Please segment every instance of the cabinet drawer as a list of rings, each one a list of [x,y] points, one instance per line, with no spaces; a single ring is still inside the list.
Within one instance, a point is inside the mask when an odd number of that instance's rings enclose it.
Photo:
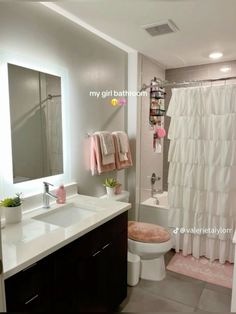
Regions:
[[[44,311],[50,309],[50,296],[49,298],[50,282],[51,282],[50,277],[52,273],[52,267],[51,258],[50,256],[45,259],[39,262],[34,264],[13,276],[5,280],[6,299],[7,311],[21,311],[25,312],[30,311]]]
[[[95,254],[102,249],[115,240],[118,235],[124,232],[127,232],[127,212],[126,212],[98,227],[87,234],[76,240],[60,250],[56,252],[56,255],[61,256],[67,256],[67,254],[71,255],[73,254],[75,258],[87,258]]]

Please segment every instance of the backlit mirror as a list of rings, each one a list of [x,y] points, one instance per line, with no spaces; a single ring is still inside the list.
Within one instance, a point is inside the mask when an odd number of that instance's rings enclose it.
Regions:
[[[60,77],[11,64],[8,64],[9,92],[11,125],[12,152],[13,172],[13,183],[17,183],[63,173],[63,156],[62,133],[61,83]]]

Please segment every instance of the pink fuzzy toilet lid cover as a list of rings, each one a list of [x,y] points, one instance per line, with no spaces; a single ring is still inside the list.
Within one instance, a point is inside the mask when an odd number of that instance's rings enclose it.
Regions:
[[[169,233],[164,227],[154,224],[147,223],[134,221],[129,221],[128,224],[128,237],[133,240],[141,242],[154,243],[160,243],[168,241],[171,237]]]

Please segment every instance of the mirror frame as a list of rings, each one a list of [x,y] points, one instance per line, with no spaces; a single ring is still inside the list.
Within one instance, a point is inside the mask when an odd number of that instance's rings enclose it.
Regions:
[[[61,184],[63,182],[65,184],[71,182],[71,170],[70,166],[71,164],[70,147],[69,120],[70,110],[69,112],[68,89],[68,73],[66,69],[54,64],[50,64],[37,60],[7,53],[0,53],[0,93],[1,97],[0,114],[0,145],[1,149],[0,158],[0,197],[4,197],[12,195],[18,192],[22,192],[24,196],[34,194],[42,193],[43,189],[42,181],[48,181],[55,185]],[[8,63],[23,67],[61,77],[62,127],[63,149],[63,165],[64,173],[56,175],[18,183],[13,183],[12,145],[11,138],[10,104],[9,99],[8,65]]]

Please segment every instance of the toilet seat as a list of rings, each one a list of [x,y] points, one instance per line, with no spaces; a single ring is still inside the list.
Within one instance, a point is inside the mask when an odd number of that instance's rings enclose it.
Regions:
[[[147,223],[134,221],[129,221],[128,224],[128,238],[135,241],[146,243],[161,243],[169,241],[171,237],[169,233],[164,227],[154,224]]]

